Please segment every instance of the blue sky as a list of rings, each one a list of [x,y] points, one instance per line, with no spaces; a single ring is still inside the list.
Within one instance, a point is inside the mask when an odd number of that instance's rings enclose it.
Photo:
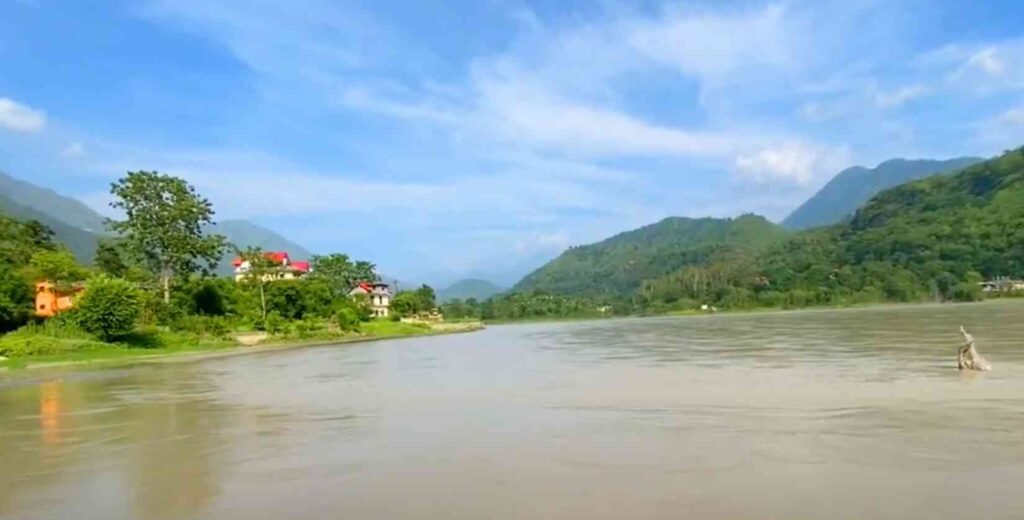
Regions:
[[[341,251],[374,261],[389,275],[441,284],[466,276],[480,276],[508,284],[566,248],[671,216],[732,216],[752,211],[779,220],[842,168],[897,157],[987,156],[1024,143],[1024,11],[1010,1],[538,2],[499,0],[418,2],[295,0],[147,0],[92,2],[41,0],[8,0],[0,9],[0,170],[76,196],[107,214],[107,184],[128,170],[155,169],[186,178],[213,201],[221,218],[247,218],[283,233],[320,253]]]

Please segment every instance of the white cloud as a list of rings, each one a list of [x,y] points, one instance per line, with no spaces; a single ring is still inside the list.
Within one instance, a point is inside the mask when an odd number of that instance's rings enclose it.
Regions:
[[[0,127],[2,127],[15,132],[28,133],[41,131],[46,126],[46,117],[44,112],[37,110],[8,98],[0,98]]]
[[[983,147],[993,154],[998,153],[1004,150],[1019,147],[1024,141],[1024,106],[1015,106],[996,115],[982,120],[974,124],[975,130],[975,140],[979,146]]]
[[[786,11],[780,5],[770,5],[762,9],[731,15],[709,14],[696,14],[680,9],[670,10],[661,18],[629,24],[624,38],[631,46],[650,58],[675,67],[686,74],[699,77],[708,82],[715,83],[726,81],[734,75],[746,75],[752,68],[786,68],[791,62],[791,44],[793,35],[787,28]]]
[[[1000,56],[1000,51],[995,48],[986,48],[973,54],[969,57],[965,66],[970,69],[980,70],[990,76],[1001,76],[1006,70],[1007,65]]]
[[[61,154],[62,157],[71,159],[81,157],[85,155],[85,146],[80,142],[72,142],[62,149]]]
[[[453,124],[461,121],[462,116],[449,107],[439,105],[428,100],[403,102],[381,96],[376,91],[367,87],[350,87],[342,90],[338,101],[347,108],[373,112],[401,119],[424,119],[439,123]]]
[[[1024,126],[1024,107],[1016,107],[1018,108],[1013,108],[1004,112],[997,117],[997,120],[1002,123],[1013,125],[1020,125]]]
[[[1024,37],[976,44],[950,44],[933,51],[925,53],[917,59],[917,65],[928,71],[945,71],[945,81],[950,86],[976,94],[986,95],[1024,88]]]
[[[501,140],[537,145],[550,151],[585,153],[601,156],[630,155],[657,155],[696,156],[721,155],[735,148],[736,137],[712,132],[688,131],[676,128],[651,124],[619,111],[594,107],[554,97],[548,89],[530,84],[518,77],[478,77],[476,87],[480,95],[480,105],[471,118],[471,124]]]
[[[927,94],[927,89],[922,85],[911,85],[887,92],[877,92],[875,96],[875,103],[877,107],[883,109],[898,108],[911,100],[919,98]]]
[[[837,103],[832,103],[828,104],[820,102],[804,102],[797,108],[797,113],[802,119],[812,122],[821,122],[835,119],[844,115],[847,113],[847,108]]]
[[[842,149],[823,149],[800,143],[790,143],[761,149],[751,153],[741,154],[735,158],[736,172],[745,178],[761,183],[775,181],[800,185],[806,185],[823,176],[834,174],[840,165],[848,164],[848,152]]]

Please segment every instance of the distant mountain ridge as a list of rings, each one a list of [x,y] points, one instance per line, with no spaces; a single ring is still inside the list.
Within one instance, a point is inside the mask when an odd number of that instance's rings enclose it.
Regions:
[[[105,218],[82,202],[74,198],[62,195],[52,190],[10,176],[4,172],[0,172],[0,195],[21,206],[29,208],[84,231],[96,235],[100,235],[106,232]]]
[[[23,221],[36,220],[46,226],[54,232],[54,240],[66,246],[75,256],[78,261],[88,264],[92,262],[95,252],[99,237],[96,235],[68,224],[36,209],[19,204],[4,195],[0,195],[0,212]]]
[[[54,231],[56,241],[67,246],[82,263],[91,263],[99,239],[106,234],[106,218],[77,199],[62,195],[53,190],[35,185],[0,172],[0,211],[22,220],[37,220]],[[240,248],[255,246],[267,250],[287,251],[292,258],[307,260],[313,255],[306,248],[269,229],[245,220],[229,219],[220,222],[207,230],[225,236],[229,243]],[[231,261],[236,253],[232,247],[223,256],[217,267],[218,274],[229,275],[233,272]]]
[[[753,252],[781,242],[785,235],[785,230],[761,216],[750,214],[734,218],[694,218],[671,217],[654,224],[624,232],[597,243],[570,248],[557,258],[528,275],[513,287],[514,291],[545,291],[574,296],[622,296],[634,293],[644,281],[660,277],[689,265],[702,265],[713,255],[729,250]]]
[[[437,300],[442,303],[456,299],[464,300],[471,298],[481,301],[491,297],[504,291],[504,289],[489,281],[480,279],[463,279],[437,292]]]
[[[834,224],[838,223],[849,217],[875,195],[884,190],[911,181],[941,173],[953,172],[983,161],[979,158],[967,157],[945,160],[918,160],[894,159],[886,161],[873,168],[855,166],[844,170],[838,174],[815,194],[782,221],[782,226],[790,230],[798,230]]]
[[[962,169],[950,175],[936,175],[905,183],[877,194],[858,210],[850,220],[839,225],[795,234],[782,246],[761,261],[764,273],[777,290],[795,289],[804,292],[803,298],[827,298],[838,289],[854,292],[874,291],[878,295],[896,301],[971,299],[981,280],[1001,276],[1022,277],[1024,270],[1024,147]]]
[[[266,251],[286,251],[293,260],[311,260],[312,254],[306,248],[288,239],[274,231],[246,220],[230,219],[216,223],[217,225],[209,229],[209,232],[224,235],[232,246],[224,254],[216,270],[219,275],[228,276],[234,272],[231,262],[237,254],[235,248],[243,250],[249,247],[258,247]]]

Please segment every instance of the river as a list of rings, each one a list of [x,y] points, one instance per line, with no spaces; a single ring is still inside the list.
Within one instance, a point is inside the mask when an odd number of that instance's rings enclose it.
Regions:
[[[0,376],[0,518],[272,519],[289,518],[415,519],[670,518],[1022,518],[1024,507],[1024,301],[970,305],[918,306],[497,326],[476,333],[290,350],[190,363]],[[978,350],[995,365],[993,373],[959,373],[954,365],[961,323],[978,339]]]

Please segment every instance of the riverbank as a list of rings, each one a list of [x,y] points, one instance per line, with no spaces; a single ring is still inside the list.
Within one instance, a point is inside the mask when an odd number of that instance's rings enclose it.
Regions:
[[[691,309],[658,313],[615,315],[570,317],[534,317],[516,320],[503,319],[499,320],[483,320],[485,325],[505,325],[551,323],[569,323],[573,322],[637,318],[694,317],[727,316],[757,314],[776,314],[831,311],[884,309],[888,308],[943,307],[966,305],[1012,305],[1016,303],[1024,304],[1024,297],[996,297],[973,302],[885,302],[855,303],[839,305],[820,305],[800,307],[756,307],[729,309],[718,309],[714,311]]]
[[[411,324],[380,320],[364,324],[360,332],[307,338],[283,337],[272,337],[253,346],[245,346],[229,340],[199,341],[188,344],[173,343],[167,346],[150,348],[128,348],[117,346],[94,348],[77,352],[16,358],[0,361],[0,374],[35,369],[90,366],[113,366],[142,363],[167,363],[190,362],[225,357],[314,346],[338,345],[394,339],[474,332],[485,328],[482,322],[467,322],[427,324]]]

